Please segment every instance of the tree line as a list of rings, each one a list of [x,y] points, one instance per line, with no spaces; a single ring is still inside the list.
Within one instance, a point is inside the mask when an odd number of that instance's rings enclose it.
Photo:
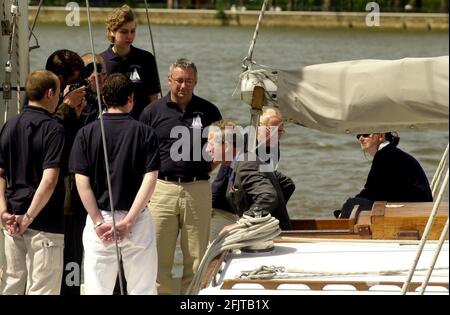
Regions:
[[[375,2],[379,4],[380,8],[380,12],[417,12],[430,13],[441,12],[448,13],[448,7],[449,0],[378,0],[374,1],[366,0],[271,0],[269,9],[273,10],[292,11],[321,11],[364,12],[368,2]],[[264,0],[175,0],[153,1],[147,1],[150,8],[189,9],[213,9],[221,11],[233,8],[237,10],[259,10]],[[113,7],[121,5],[125,3],[124,1],[97,0],[90,0],[90,6],[109,7]],[[63,0],[47,0],[43,2],[46,5],[65,6],[68,2],[78,2],[81,6],[85,6],[85,1]],[[125,2],[134,7],[145,7],[145,2],[141,0],[130,0]],[[29,5],[35,5],[39,3],[39,0],[31,0]]]

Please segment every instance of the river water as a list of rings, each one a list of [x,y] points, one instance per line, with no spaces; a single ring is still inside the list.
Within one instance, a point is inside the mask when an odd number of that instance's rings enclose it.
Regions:
[[[279,169],[295,181],[297,188],[288,205],[291,217],[297,218],[330,216],[333,209],[338,209],[347,198],[353,196],[362,189],[372,161],[363,155],[354,136],[319,132],[288,123],[285,136],[281,140],[281,158]],[[314,64],[355,59],[395,59],[407,57],[431,57],[449,54],[448,32],[388,31],[345,29],[326,29],[262,28],[259,34],[252,59],[258,63],[281,69],[292,68]],[[197,65],[199,72],[199,82],[196,89],[196,94],[213,102],[219,107],[224,118],[231,118],[244,125],[248,124],[250,119],[249,107],[240,101],[239,92],[233,96],[241,69],[242,60],[246,56],[254,28],[219,27],[164,26],[152,26],[158,66],[163,92],[168,92],[165,80],[169,65],[178,58],[185,57],[193,60]],[[41,48],[30,52],[32,70],[44,67],[47,56],[56,49],[68,48],[81,54],[90,51],[88,26],[70,27],[63,25],[51,26],[38,24],[35,30]],[[401,139],[399,147],[415,156],[423,166],[430,181],[448,142],[449,135],[448,130],[400,132]],[[95,52],[102,52],[108,46],[103,25],[95,25],[93,31]],[[135,46],[151,51],[150,36],[146,26],[139,25]]]

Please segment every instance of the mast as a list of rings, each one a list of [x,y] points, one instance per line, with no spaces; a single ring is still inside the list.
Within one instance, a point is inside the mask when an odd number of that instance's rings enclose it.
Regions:
[[[27,76],[29,72],[29,55],[28,32],[28,1],[10,0],[4,0],[0,7],[1,32],[0,43],[0,125],[4,124],[5,120],[18,113],[24,105],[25,95],[24,88]],[[17,90],[20,91],[18,95]]]

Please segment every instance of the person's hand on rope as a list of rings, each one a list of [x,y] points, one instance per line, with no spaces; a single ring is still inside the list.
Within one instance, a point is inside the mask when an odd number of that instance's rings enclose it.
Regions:
[[[264,217],[270,214],[270,212],[266,210],[262,209],[258,206],[257,205],[255,206],[250,207],[250,209],[244,212],[244,215],[255,218]]]

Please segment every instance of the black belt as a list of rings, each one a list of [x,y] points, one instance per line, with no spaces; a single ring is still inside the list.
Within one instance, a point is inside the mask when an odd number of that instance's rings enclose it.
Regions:
[[[183,177],[170,175],[160,175],[159,174],[158,179],[168,181],[174,182],[185,183],[193,182],[203,180],[207,180],[209,179],[208,176],[187,177]]]

